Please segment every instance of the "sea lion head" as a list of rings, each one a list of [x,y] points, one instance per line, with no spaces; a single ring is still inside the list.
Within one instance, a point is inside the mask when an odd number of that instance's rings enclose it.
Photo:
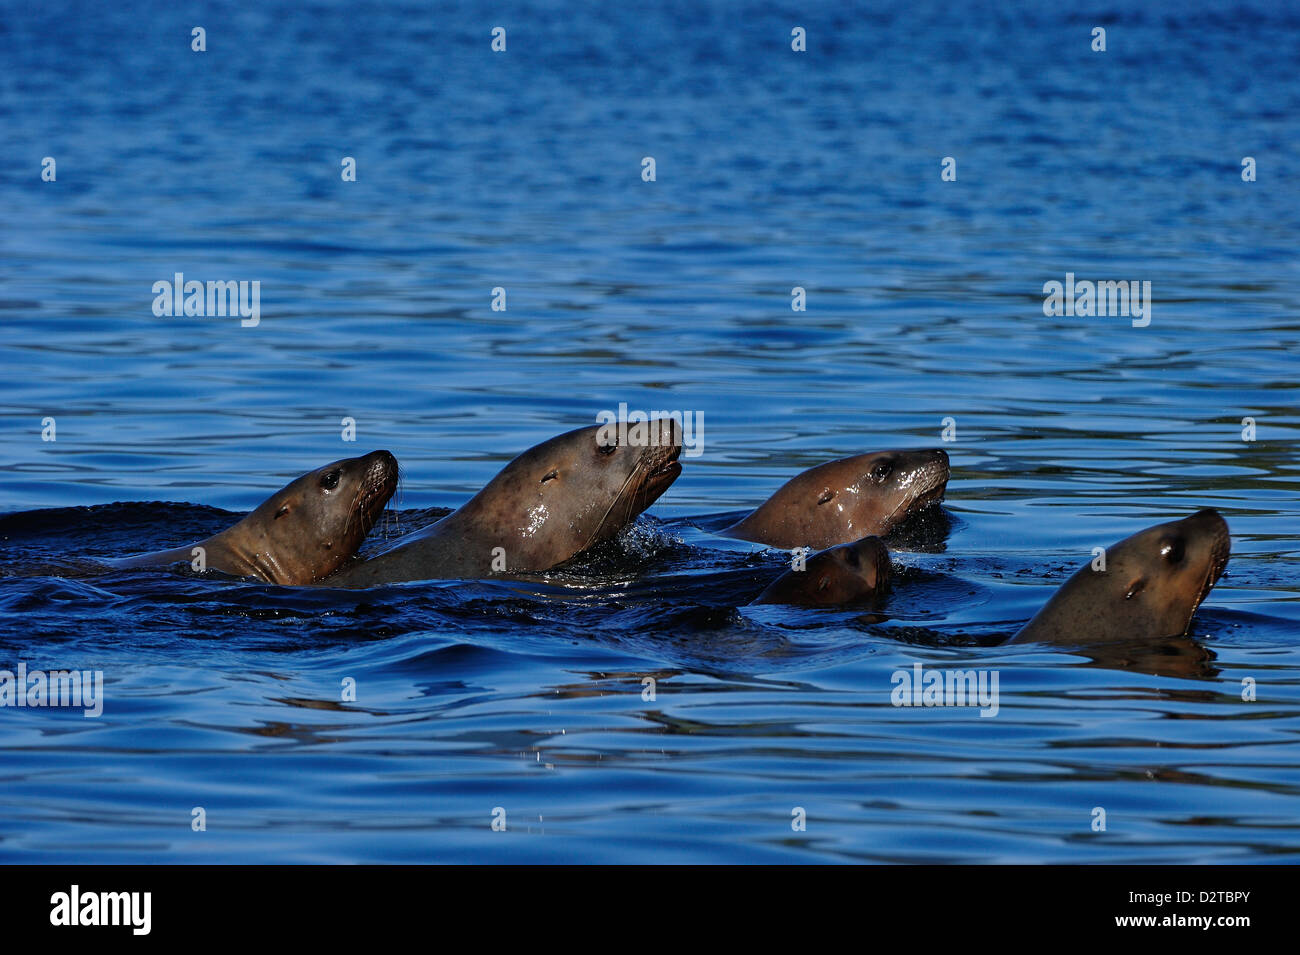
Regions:
[[[395,457],[384,449],[359,457],[339,460],[297,478],[271,496],[243,520],[218,537],[247,566],[250,574],[276,584],[299,585],[313,582],[331,574],[355,554],[398,485],[398,466]]]
[[[888,588],[892,573],[891,561],[885,544],[877,537],[871,536],[858,541],[824,550],[808,558],[802,570],[789,570],[770,585],[754,602],[793,604],[805,606],[841,606],[873,600],[883,595]]]
[[[727,531],[737,536],[784,548],[803,546],[825,548],[859,539],[867,535],[884,534],[911,515],[934,502],[942,501],[949,474],[948,455],[942,449],[915,451],[884,451],[847,457],[814,467],[790,480],[753,513]]]
[[[511,571],[538,572],[550,569],[619,532],[656,500],[681,473],[682,428],[672,418],[664,418],[620,432],[610,426],[591,426],[564,433],[527,450],[512,461],[456,515],[466,547],[502,547],[506,564]]]
[[[1173,637],[1187,634],[1194,613],[1225,570],[1230,555],[1230,534],[1225,520],[1213,509],[1204,509],[1187,518],[1153,526],[1115,544],[1105,551],[1105,569],[1094,569],[1091,563],[1076,572],[1014,639],[1020,642],[1035,641],[1080,645]]]

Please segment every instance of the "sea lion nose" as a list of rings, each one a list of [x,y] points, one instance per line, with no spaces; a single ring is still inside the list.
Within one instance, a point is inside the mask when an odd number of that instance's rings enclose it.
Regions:
[[[659,446],[680,446],[682,442],[682,430],[673,417],[659,419],[658,424],[659,429],[658,440]]]
[[[372,468],[377,467],[381,469],[386,473],[392,473],[396,472],[398,465],[396,457],[387,449],[374,451],[365,456],[363,460],[366,465]]]
[[[872,537],[876,551],[876,585],[883,588],[888,585],[892,577],[892,561],[886,545],[878,537]]]
[[[902,460],[905,466],[935,476],[946,476],[950,474],[950,468],[949,457],[946,451],[941,449],[926,449],[904,452]]]
[[[1229,532],[1226,520],[1215,509],[1205,508],[1198,511],[1186,520],[1211,533],[1225,535]]]

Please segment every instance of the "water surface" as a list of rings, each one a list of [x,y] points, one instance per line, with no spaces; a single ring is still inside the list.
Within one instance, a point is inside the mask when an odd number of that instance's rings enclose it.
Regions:
[[[52,560],[176,547],[223,528],[296,474],[381,446],[403,462],[402,492],[372,546],[462,502],[522,449],[616,407],[694,411],[705,420],[704,451],[628,537],[552,589],[438,581],[343,595],[152,571],[0,579],[0,666],[101,668],[108,685],[100,719],[65,710],[0,710],[0,858],[10,862],[719,861],[1277,862],[1300,853],[1300,622],[1296,367],[1300,15],[1288,4],[1154,3],[1067,15],[1051,4],[759,5],[356,4],[268,2],[237,10],[152,2],[64,11],[30,5],[0,10],[0,369],[0,574]],[[745,607],[782,558],[708,534],[711,518],[753,506],[799,469],[865,449],[942,446],[953,458],[946,512],[895,546],[900,579],[883,623],[856,613]],[[1096,547],[1209,505],[1226,516],[1234,555],[1183,647],[1124,664],[1046,648],[999,646]],[[998,671],[1000,710],[892,707],[892,674],[915,665]],[[1066,276],[1152,282],[1152,322],[1043,315],[1043,284]],[[153,282],[186,278],[261,281],[261,321],[153,315]],[[807,28],[808,53],[790,51],[792,26]],[[193,25],[207,29],[207,53],[189,50]],[[494,25],[507,27],[507,52],[489,50]],[[57,159],[57,182],[39,181],[44,156]],[[1096,25],[1108,30],[1104,55],[1088,46]],[[357,182],[340,180],[342,157],[357,160]],[[656,158],[656,182],[641,181],[642,157]],[[807,290],[807,312],[791,311],[793,287]]]

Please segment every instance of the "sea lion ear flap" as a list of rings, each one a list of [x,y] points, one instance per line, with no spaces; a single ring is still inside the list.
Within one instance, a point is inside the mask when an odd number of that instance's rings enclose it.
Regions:
[[[827,486],[822,491],[818,499],[817,504],[819,505],[827,503],[835,497],[836,492]]]
[[[1131,583],[1125,595],[1125,600],[1129,600],[1144,590],[1146,585],[1146,578],[1140,578]]]

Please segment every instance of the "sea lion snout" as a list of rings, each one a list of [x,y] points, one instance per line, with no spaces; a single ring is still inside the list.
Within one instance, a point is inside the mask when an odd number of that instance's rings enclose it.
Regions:
[[[869,536],[858,541],[833,548],[822,553],[838,556],[850,569],[850,573],[860,579],[856,587],[863,588],[860,593],[880,594],[888,589],[892,575],[892,564],[889,552],[884,542],[878,536]],[[855,596],[861,595],[855,592]]]
[[[652,439],[649,445],[649,461],[656,466],[661,466],[669,462],[677,460],[681,453],[683,445],[682,429],[673,418],[662,418],[650,423],[653,430]]]
[[[683,439],[682,428],[675,418],[665,417],[653,422],[652,426],[657,427],[657,444],[662,447],[673,448],[679,454],[681,450]]]
[[[376,462],[382,462],[383,467],[396,471],[398,464],[397,460],[391,452],[385,449],[374,451],[364,457],[363,461],[371,463]]]
[[[1187,561],[1192,566],[1208,565],[1212,583],[1217,580],[1226,565],[1231,547],[1230,533],[1226,520],[1216,511],[1207,507],[1187,518],[1169,523],[1158,528],[1164,532],[1157,542],[1161,557],[1169,564],[1174,565]]]
[[[1216,547],[1221,544],[1226,547],[1230,548],[1230,532],[1227,522],[1218,511],[1211,508],[1204,508],[1184,520],[1186,524],[1195,528],[1197,532],[1211,538]]]
[[[376,450],[359,459],[364,472],[363,483],[366,489],[389,490],[389,497],[396,486],[400,471],[396,457],[389,450]]]
[[[662,418],[651,422],[650,441],[640,451],[637,466],[643,477],[638,494],[651,500],[656,499],[680,475],[682,467],[679,461],[683,448],[681,427],[671,418]]]
[[[922,451],[908,452],[903,455],[906,464],[915,470],[915,482],[921,490],[914,508],[937,500],[942,501],[950,475],[950,463],[948,453],[941,449],[930,449]]]
[[[1227,521],[1214,509],[1206,508],[1179,522],[1185,537],[1191,544],[1192,558],[1207,565],[1203,583],[1192,610],[1201,603],[1221,577],[1229,560],[1231,549],[1231,537]]]
[[[889,552],[884,542],[878,537],[872,536],[857,542],[854,546],[870,559],[861,562],[874,569],[875,579],[875,585],[878,590],[883,590],[888,587],[892,578],[892,564]]]
[[[673,418],[662,418],[650,422],[648,439],[640,450],[638,465],[650,477],[661,478],[671,471],[674,479],[680,471],[680,466],[677,462],[682,452],[682,429]]]
[[[378,450],[353,460],[360,472],[352,507],[353,512],[361,518],[359,527],[363,536],[368,532],[396,490],[400,473],[399,465],[394,455],[387,450]]]

